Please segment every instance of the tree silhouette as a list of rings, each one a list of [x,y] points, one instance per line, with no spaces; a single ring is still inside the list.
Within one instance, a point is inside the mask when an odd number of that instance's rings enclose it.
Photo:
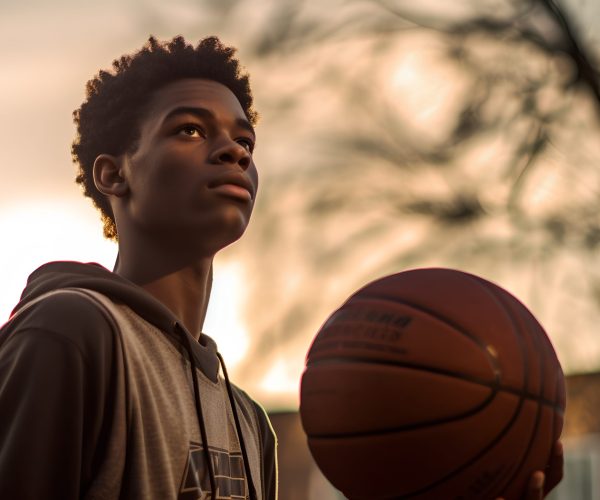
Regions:
[[[247,316],[255,341],[242,371],[249,380],[259,381],[274,359],[284,359],[291,373],[299,375],[308,343],[328,314],[357,287],[379,276],[408,268],[434,265],[455,267],[483,275],[509,288],[533,309],[550,333],[567,369],[578,371],[600,365],[600,348],[592,332],[600,316],[600,280],[598,255],[600,224],[596,203],[600,196],[599,143],[600,94],[594,54],[585,46],[575,22],[554,0],[467,0],[449,3],[432,0],[419,3],[392,0],[305,2],[290,0],[261,3],[260,12],[247,0],[220,6],[224,29],[235,35],[252,74],[262,120],[257,158],[262,176],[259,200],[247,239],[229,254],[245,262],[249,290]],[[579,342],[570,341],[575,331]]]

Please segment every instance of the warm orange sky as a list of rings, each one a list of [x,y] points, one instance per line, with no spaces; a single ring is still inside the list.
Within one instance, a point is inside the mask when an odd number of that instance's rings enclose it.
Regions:
[[[4,243],[0,248],[0,318],[4,319],[17,300],[29,272],[45,261],[59,259],[96,261],[111,268],[116,248],[101,238],[101,226],[95,211],[73,182],[74,172],[69,150],[74,131],[70,113],[83,101],[85,83],[98,69],[108,67],[113,59],[142,45],[150,32],[163,39],[180,33],[192,41],[209,34],[220,34],[225,42],[239,46],[239,56],[244,61],[244,39],[253,26],[252,19],[260,15],[260,9],[237,13],[233,23],[224,24],[220,18],[202,14],[198,7],[210,3],[185,0],[162,2],[155,0],[92,2],[61,1],[49,2],[38,0],[0,4],[0,50],[3,66],[0,76],[0,229]],[[412,97],[404,112],[416,116],[414,134],[434,134],[432,119],[451,110],[454,92],[460,92],[460,77],[441,88],[428,88],[418,74],[428,70],[429,82],[450,80],[451,70],[438,67],[434,71],[427,67],[427,59],[403,54],[394,60],[395,68],[384,68],[389,76],[389,90]],[[245,271],[240,263],[225,259],[218,262],[215,286],[206,331],[218,339],[226,358],[234,368],[245,352],[249,341],[243,319],[237,312],[244,300]],[[281,354],[258,382],[266,392],[270,391],[287,404],[294,404],[297,381],[303,358],[301,351],[291,363]],[[571,0],[589,38],[597,31],[593,23],[600,19],[600,4]],[[268,183],[269,159],[283,157],[278,143],[260,144],[256,162],[265,166],[263,176]],[[256,82],[270,89],[286,81],[284,77],[257,72],[248,67]],[[319,4],[323,16],[330,16],[350,2],[328,0]],[[258,129],[259,135],[276,137],[278,133],[268,129],[268,111]],[[257,93],[258,107],[268,108],[268,95]],[[316,115],[326,113],[328,106],[324,103],[310,111]],[[600,357],[600,341],[591,348]],[[264,0],[259,4],[267,6],[277,0]],[[299,349],[308,347],[309,336]],[[348,292],[335,290],[339,298]],[[313,323],[318,324],[323,318],[319,316]],[[410,243],[410,233],[403,236]]]
[[[111,269],[116,253],[116,245],[103,239],[99,219],[90,202],[83,197],[74,182],[75,169],[70,157],[70,146],[74,132],[71,114],[83,100],[85,82],[101,68],[107,68],[115,57],[139,48],[151,33],[163,39],[180,34],[193,41],[214,32],[209,19],[197,20],[198,9],[189,2],[170,2],[167,11],[161,2],[39,2],[0,5],[0,49],[4,66],[0,78],[0,160],[2,179],[0,186],[0,230],[6,243],[0,250],[0,322],[4,321],[17,301],[29,273],[44,262],[51,260],[96,261]],[[249,339],[238,313],[243,299],[239,266],[217,263],[218,272],[205,330],[217,339],[228,364],[234,367],[244,353]],[[235,37],[223,38],[227,43],[236,44]]]

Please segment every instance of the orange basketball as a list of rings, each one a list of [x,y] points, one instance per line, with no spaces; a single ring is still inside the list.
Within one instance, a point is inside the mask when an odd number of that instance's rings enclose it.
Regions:
[[[509,500],[518,500],[534,470],[543,470],[562,429],[565,404],[564,377],[554,349],[540,324],[523,304],[505,290],[477,276],[450,269],[417,269],[381,278],[358,290],[324,323],[310,347],[301,384],[300,413],[312,455],[325,476],[350,499],[489,500],[501,496]]]

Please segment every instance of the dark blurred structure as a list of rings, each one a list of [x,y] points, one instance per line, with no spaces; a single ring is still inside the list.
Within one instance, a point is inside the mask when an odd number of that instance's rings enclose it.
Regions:
[[[567,415],[564,429],[566,458],[565,469],[565,478],[556,493],[552,495],[551,500],[600,500],[600,373],[579,374],[567,377]]]
[[[298,412],[280,412],[269,414],[270,419],[278,438],[279,496],[280,500],[331,500],[344,499],[345,497],[331,486],[321,473],[311,456],[301,424]]]
[[[547,499],[552,500],[600,500],[600,373],[567,376],[567,411],[562,438],[565,446],[566,461],[565,466],[565,479]],[[281,500],[336,500],[346,498],[328,484],[311,457],[297,412],[283,412],[269,414],[279,441],[279,470],[280,474],[279,493]]]
[[[572,375],[567,378],[568,406],[568,415],[565,421],[564,433],[569,438],[576,439],[595,434],[600,436],[600,373]]]

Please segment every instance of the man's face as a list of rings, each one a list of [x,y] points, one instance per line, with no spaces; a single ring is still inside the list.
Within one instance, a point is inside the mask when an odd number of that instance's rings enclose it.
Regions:
[[[167,238],[174,243],[186,242],[203,251],[215,252],[239,238],[247,227],[253,207],[258,185],[258,175],[252,156],[255,139],[254,133],[237,98],[227,87],[213,81],[201,79],[184,79],[169,84],[155,93],[141,124],[139,145],[135,153],[127,156],[124,166],[129,185],[127,204],[128,224],[132,224],[150,240]]]

